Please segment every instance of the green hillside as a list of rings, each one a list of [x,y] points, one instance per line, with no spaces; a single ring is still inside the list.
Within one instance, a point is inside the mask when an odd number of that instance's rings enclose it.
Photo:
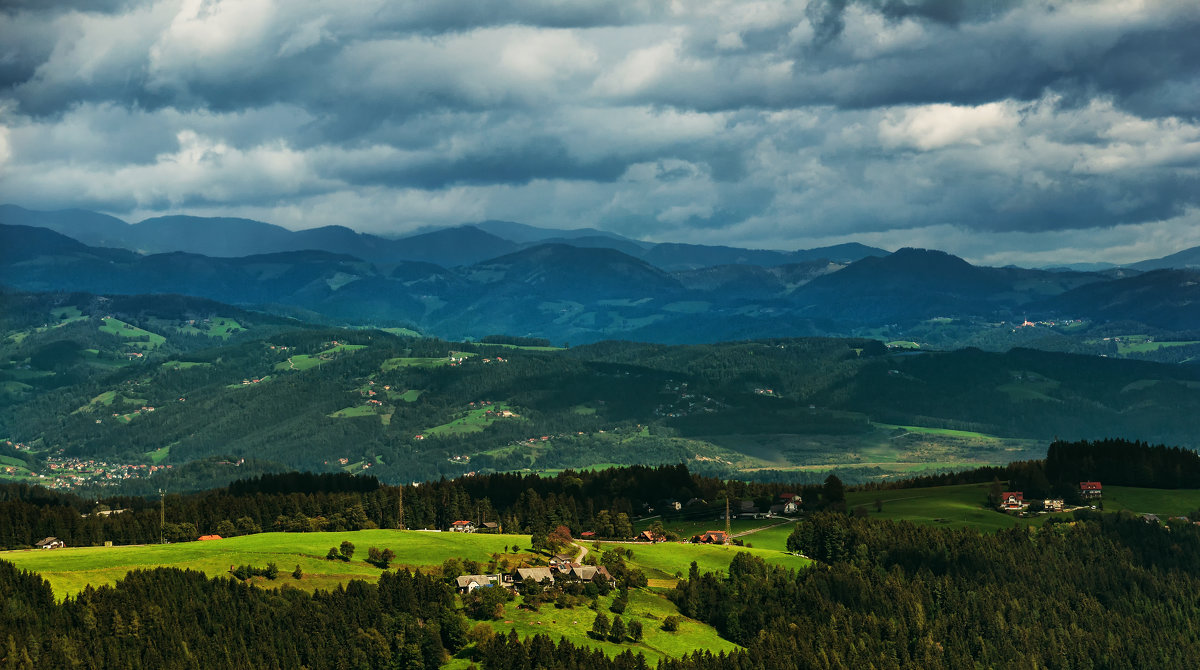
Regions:
[[[274,580],[254,576],[253,583],[264,588],[293,587],[309,591],[334,588],[353,579],[376,580],[382,571],[364,561],[369,547],[390,548],[396,555],[391,567],[439,571],[446,559],[470,560],[485,564],[498,558],[500,567],[534,559],[528,547],[530,536],[471,534],[384,530],[365,530],[331,533],[265,533],[209,541],[172,544],[0,552],[0,559],[47,578],[59,599],[79,593],[86,585],[116,584],[129,570],[162,567],[197,570],[209,575],[228,575],[232,566],[277,564],[281,574]],[[738,646],[719,637],[711,626],[684,618],[677,632],[662,631],[660,622],[679,611],[665,596],[648,589],[632,590],[624,619],[642,621],[646,635],[640,643],[617,644],[588,637],[595,613],[586,607],[563,609],[546,606],[537,611],[517,607],[520,598],[505,607],[503,618],[490,624],[499,633],[515,630],[521,636],[543,633],[601,649],[612,656],[628,649],[645,654],[650,662],[668,656],[678,656],[696,649],[731,650]],[[652,576],[686,574],[691,561],[696,561],[704,571],[724,572],[737,549],[732,547],[664,544],[634,547],[629,563]],[[750,552],[771,562],[796,568],[808,561],[779,552],[759,549]],[[327,551],[346,540],[356,545],[353,561],[326,560]],[[614,594],[599,599],[604,612],[612,602]],[[298,564],[303,573],[299,580],[290,574]]]
[[[805,338],[681,346],[609,342],[568,349],[448,342],[377,330],[316,328],[215,303],[172,297],[7,295],[0,347],[0,437],[22,445],[33,455],[138,464],[183,465],[206,458],[229,462],[248,457],[280,469],[334,471],[350,466],[394,483],[499,471],[555,472],[611,464],[687,463],[695,472],[815,484],[833,469],[847,482],[874,481],[1039,458],[1054,435],[1093,439],[1110,435],[1195,447],[1200,430],[1200,372],[1188,367],[1015,349],[1003,354],[974,350],[905,352],[871,339]],[[130,493],[154,493],[156,485],[120,480]],[[78,480],[51,479],[47,484],[80,488]],[[194,485],[177,476],[170,486],[185,490]]]

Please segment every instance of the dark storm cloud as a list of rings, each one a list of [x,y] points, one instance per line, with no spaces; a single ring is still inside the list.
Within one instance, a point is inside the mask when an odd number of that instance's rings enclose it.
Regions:
[[[38,207],[94,206],[132,218],[190,208],[198,213],[252,216],[296,227],[330,223],[397,228],[498,217],[545,225],[593,225],[660,239],[783,247],[864,235],[884,246],[941,226],[1030,248],[1038,235],[1056,235],[1054,244],[1086,243],[1089,231],[1156,225],[1156,240],[1193,226],[1200,207],[1200,5],[1187,0],[1136,3],[1096,0],[1056,4],[1034,0],[843,0],[663,2],[549,0],[331,3],[324,0],[177,0],[37,2],[7,2],[0,14],[0,199]]]

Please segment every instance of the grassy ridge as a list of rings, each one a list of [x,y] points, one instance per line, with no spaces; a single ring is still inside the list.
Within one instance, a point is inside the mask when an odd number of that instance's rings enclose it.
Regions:
[[[759,557],[769,564],[778,565],[791,568],[799,568],[808,565],[809,560],[802,557],[789,555],[780,550],[683,543],[660,543],[630,547],[633,551],[634,555],[630,562],[642,569],[649,578],[672,578],[677,572],[686,576],[691,561],[697,563],[701,573],[709,571],[723,573],[727,571],[729,563],[737,552],[747,552]]]
[[[130,570],[162,566],[196,569],[211,576],[225,574],[231,565],[248,564],[261,567],[274,561],[285,574],[300,564],[305,576],[299,583],[289,577],[276,580],[276,585],[285,583],[307,589],[330,588],[353,578],[374,580],[382,571],[364,562],[369,547],[390,548],[396,553],[395,564],[417,568],[440,565],[446,558],[456,557],[485,562],[509,544],[529,545],[529,536],[439,533],[389,530],[366,530],[349,532],[313,533],[264,533],[212,541],[157,545],[70,548],[51,551],[32,550],[0,552],[0,558],[42,575],[51,583],[58,597],[77,593],[86,585],[112,584]],[[356,560],[349,562],[324,560],[328,548],[339,545],[345,539],[356,545]]]
[[[50,582],[58,599],[77,594],[87,585],[113,584],[130,570],[163,566],[199,570],[211,576],[227,574],[231,566],[277,564],[281,575],[272,582],[256,576],[254,583],[266,587],[290,586],[306,590],[331,589],[352,579],[376,580],[382,571],[364,562],[369,547],[390,548],[397,554],[392,567],[431,568],[452,557],[487,562],[492,555],[530,543],[530,536],[443,533],[385,530],[323,533],[264,533],[212,541],[157,545],[70,548],[50,551],[36,550],[0,552],[0,559],[9,561],[21,568],[39,573]],[[538,612],[518,608],[521,597],[506,605],[503,619],[490,623],[499,634],[514,630],[521,636],[544,634],[600,649],[612,656],[629,649],[646,655],[651,664],[666,656],[678,656],[697,649],[730,651],[738,646],[720,638],[712,627],[683,617],[678,631],[671,633],[661,630],[661,621],[679,610],[665,598],[648,590],[633,590],[623,619],[642,621],[645,636],[643,642],[622,644],[593,640],[588,635],[596,612],[586,607],[560,609],[544,604]],[[725,571],[737,548],[679,544],[662,544],[650,546],[618,545],[634,549],[630,562],[652,575],[686,574],[690,561],[696,561],[702,571]],[[767,561],[797,567],[807,563],[806,559],[761,549],[749,550]],[[324,559],[326,552],[346,539],[355,544],[355,559],[348,562]],[[600,610],[613,617],[606,609],[615,595],[600,598]],[[298,581],[289,574],[298,563],[304,576]],[[529,557],[509,553],[510,558]]]

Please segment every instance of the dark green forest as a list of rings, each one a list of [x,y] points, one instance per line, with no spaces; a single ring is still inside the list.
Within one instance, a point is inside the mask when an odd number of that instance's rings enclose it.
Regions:
[[[951,530],[899,522],[873,522],[836,514],[817,514],[803,522],[788,540],[789,547],[820,560],[813,569],[794,572],[770,567],[748,555],[738,555],[726,576],[691,573],[672,595],[683,613],[713,624],[725,637],[748,646],[748,655],[722,667],[821,668],[938,668],[995,667],[1096,668],[1189,667],[1200,645],[1200,628],[1194,615],[1198,605],[1200,530],[1187,521],[1160,526],[1129,515],[1080,513],[1070,522],[1050,523],[1036,532],[1024,529],[985,534],[971,529]],[[680,669],[705,658],[703,654],[687,659]],[[705,667],[717,667],[717,661],[708,658]]]

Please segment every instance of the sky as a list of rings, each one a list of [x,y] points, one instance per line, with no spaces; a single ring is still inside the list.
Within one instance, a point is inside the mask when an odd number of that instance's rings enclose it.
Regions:
[[[335,224],[382,235],[495,218],[557,228],[596,227],[640,239],[783,249],[856,241],[892,249],[909,246],[944,249],[978,263],[1032,265],[1096,261],[1133,262],[1200,244],[1200,4],[1194,0],[1125,1],[915,0],[702,1],[632,0],[355,0],[0,0],[0,200],[33,209],[85,208],[135,221],[163,214],[248,217],[296,229]]]

